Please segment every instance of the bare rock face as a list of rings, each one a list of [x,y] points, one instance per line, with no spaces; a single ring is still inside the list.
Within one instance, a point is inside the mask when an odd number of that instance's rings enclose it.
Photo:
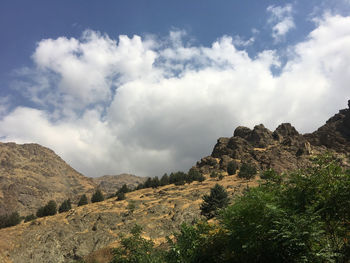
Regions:
[[[20,145],[13,143],[0,143],[0,214],[10,213],[16,211],[23,215],[27,215],[35,212],[39,207],[44,205],[50,200],[54,200],[58,203],[68,198],[76,200],[81,194],[92,193],[95,187],[94,182],[73,169],[51,150],[36,144],[26,144]]]
[[[209,173],[212,171],[226,171],[228,163],[234,160],[242,163],[244,162],[254,164],[258,170],[263,170],[271,168],[279,172],[297,169],[307,167],[310,163],[310,155],[321,154],[330,151],[334,154],[344,157],[344,165],[347,166],[346,159],[350,152],[350,109],[344,109],[327,121],[326,124],[313,133],[302,135],[289,123],[282,123],[272,132],[260,124],[251,129],[242,126],[236,127],[232,138],[219,138],[214,148],[211,156],[203,158],[197,164],[197,168],[204,173]],[[207,161],[212,159],[216,161]],[[217,162],[221,165],[218,167]],[[350,107],[350,99],[348,103]]]
[[[308,139],[312,145],[320,146],[324,146],[337,152],[340,152],[346,154],[350,153],[350,110],[349,108],[341,110],[327,121],[326,124],[321,127],[316,131],[310,134],[303,135]],[[348,104],[350,108],[350,100],[349,99]]]

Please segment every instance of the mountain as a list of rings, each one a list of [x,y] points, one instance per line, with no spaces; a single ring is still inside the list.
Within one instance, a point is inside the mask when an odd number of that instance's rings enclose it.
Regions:
[[[248,187],[256,186],[260,177],[250,180],[239,178],[237,172],[231,176],[227,176],[227,167],[232,161],[239,168],[245,163],[252,165],[259,171],[271,168],[281,172],[304,168],[309,166],[312,158],[319,154],[330,152],[338,157],[344,167],[349,167],[350,127],[350,109],[340,111],[315,132],[308,134],[300,134],[291,124],[285,123],[280,125],[273,131],[268,130],[261,124],[251,129],[244,127],[237,127],[231,138],[219,138],[210,156],[202,158],[193,168],[201,172],[206,177],[205,181],[176,186],[172,184],[156,188],[148,188],[127,193],[124,201],[118,201],[116,197],[100,202],[74,208],[67,212],[53,216],[38,219],[9,228],[0,229],[0,262],[69,262],[73,260],[88,259],[92,262],[108,262],[111,256],[110,249],[118,244],[118,238],[121,234],[129,232],[136,223],[143,226],[145,231],[144,237],[152,238],[158,244],[164,243],[166,236],[176,231],[182,222],[192,222],[200,217],[200,207],[203,195],[208,193],[213,186],[218,183],[224,186],[231,196],[238,196]],[[210,172],[217,172],[223,175],[223,179],[209,177]],[[107,184],[111,177],[102,177],[100,187]],[[36,160],[39,167],[45,168],[45,161]]]
[[[259,170],[273,169],[279,172],[283,172],[297,169],[304,168],[310,165],[310,157],[319,154],[329,152],[339,157],[343,166],[350,167],[349,159],[350,147],[350,109],[343,109],[332,117],[321,127],[316,131],[310,134],[301,135],[290,123],[284,123],[278,126],[273,132],[265,128],[263,124],[258,125],[251,129],[240,126],[235,129],[233,136],[229,138],[223,137],[218,139],[211,155],[203,158],[193,167],[204,173],[226,171],[229,163],[234,162],[238,166],[242,163],[248,163],[254,166]],[[350,99],[348,104],[350,108]]]
[[[92,193],[96,186],[92,179],[86,177],[76,171],[51,150],[37,144],[25,144],[21,145],[13,143],[0,143],[0,214],[16,211],[23,215],[27,215],[31,213],[35,213],[38,207],[45,205],[50,200],[54,200],[58,203],[68,198],[74,200],[78,198],[80,194]]]
[[[144,183],[146,179],[145,177],[139,177],[134,175],[128,174],[121,174],[119,175],[105,175],[100,177],[92,178],[93,182],[97,185],[98,188],[105,192],[108,196],[112,194],[115,194],[117,189],[120,189],[125,183],[130,189],[134,188],[141,183]]]

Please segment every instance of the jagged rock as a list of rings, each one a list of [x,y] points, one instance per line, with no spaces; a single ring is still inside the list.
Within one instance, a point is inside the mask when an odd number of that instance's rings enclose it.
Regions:
[[[252,131],[252,130],[246,127],[242,126],[239,126],[235,129],[233,137],[234,136],[235,137],[240,137],[244,139],[247,139],[250,135]]]

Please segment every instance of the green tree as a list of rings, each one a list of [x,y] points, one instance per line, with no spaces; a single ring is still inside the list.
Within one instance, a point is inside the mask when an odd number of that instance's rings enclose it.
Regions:
[[[78,203],[78,206],[82,206],[88,204],[88,200],[86,195],[84,194],[83,194],[80,199]]]
[[[37,211],[36,215],[37,217],[41,217],[55,215],[57,212],[57,205],[55,201],[54,200],[50,200],[44,207],[40,207]]]
[[[145,239],[141,237],[142,227],[138,225],[136,225],[132,228],[130,237],[121,236],[120,247],[114,249],[114,257],[111,263],[164,263],[164,258],[160,250],[154,248],[154,244],[153,241]]]
[[[122,193],[127,193],[131,191],[131,188],[130,190],[126,184],[125,184],[116,192],[119,193],[117,192]]]
[[[0,216],[0,228],[4,228],[14,226],[20,223],[21,222],[21,218],[18,212],[14,212],[8,215],[4,215]]]
[[[254,178],[257,172],[257,171],[254,165],[246,163],[243,163],[240,168],[240,170],[238,174],[238,177],[243,178],[250,180],[250,179]]]
[[[117,199],[118,201],[125,200],[125,193],[123,192],[118,192],[117,195]]]
[[[226,190],[225,190],[223,186],[217,184],[212,188],[210,190],[210,194],[208,195],[204,195],[203,198],[203,202],[200,207],[201,211],[201,215],[203,215],[209,219],[213,218],[214,217],[218,214],[218,210],[224,208],[228,205],[229,201],[228,195]]]
[[[163,186],[170,184],[169,183],[169,177],[166,172],[161,178],[160,181],[160,185]]]
[[[24,222],[28,222],[36,219],[37,217],[33,214],[29,214],[31,215],[27,215],[24,219]]]
[[[95,193],[92,195],[91,199],[91,203],[100,202],[104,200],[104,196],[100,189],[97,189]]]
[[[71,200],[69,199],[65,200],[64,200],[60,206],[58,210],[59,212],[60,213],[69,211],[71,208]]]
[[[232,161],[228,163],[227,167],[227,171],[228,175],[234,175],[236,172],[238,168],[238,166],[236,162],[234,161]]]

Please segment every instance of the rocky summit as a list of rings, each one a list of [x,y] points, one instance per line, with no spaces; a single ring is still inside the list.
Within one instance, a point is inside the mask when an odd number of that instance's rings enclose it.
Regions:
[[[280,124],[273,133],[262,124],[256,126],[252,129],[240,126],[235,129],[232,137],[228,138],[225,137],[219,138],[213,150],[211,155],[203,158],[193,167],[204,173],[226,171],[229,163],[234,161],[238,168],[241,163],[248,163],[254,166],[259,170],[273,169],[279,172],[281,172],[304,168],[310,165],[310,156],[330,152],[339,157],[343,165],[349,167],[350,139],[350,109],[345,109],[340,111],[332,117],[321,127],[315,132],[308,134],[301,134],[289,123]],[[350,100],[348,103],[350,108]]]
[[[282,172],[308,167],[313,157],[326,152],[336,155],[343,166],[349,167],[350,133],[350,110],[345,108],[328,120],[326,124],[311,134],[300,134],[290,123],[283,123],[272,132],[261,124],[252,129],[237,126],[231,138],[219,138],[210,156],[202,158],[193,168],[205,176],[205,181],[179,185],[171,184],[159,187],[142,189],[127,193],[124,201],[114,197],[104,201],[73,208],[67,212],[34,220],[11,227],[0,229],[0,262],[12,263],[37,262],[68,262],[84,259],[88,262],[109,262],[111,258],[110,249],[118,244],[120,235],[128,232],[136,224],[143,226],[145,231],[144,237],[153,239],[158,244],[164,243],[166,237],[176,231],[181,223],[200,219],[200,207],[203,195],[209,193],[210,189],[217,183],[221,184],[231,196],[239,195],[248,187],[253,187],[258,184],[259,174],[252,180],[238,176],[240,170],[245,163],[255,167],[258,172],[269,168]],[[16,203],[34,202],[39,194],[46,198],[58,199],[61,195],[50,196],[50,191],[54,191],[50,186],[60,189],[64,185],[71,185],[75,192],[88,191],[98,185],[110,191],[108,182],[115,182],[115,177],[103,177],[94,182],[71,169],[49,149],[36,145],[0,144],[1,182],[1,201],[2,209],[22,208]],[[232,162],[238,170],[228,177],[228,167]],[[62,178],[60,182],[56,178],[59,174]],[[210,176],[213,172],[221,176]],[[12,203],[11,197],[17,198]]]

